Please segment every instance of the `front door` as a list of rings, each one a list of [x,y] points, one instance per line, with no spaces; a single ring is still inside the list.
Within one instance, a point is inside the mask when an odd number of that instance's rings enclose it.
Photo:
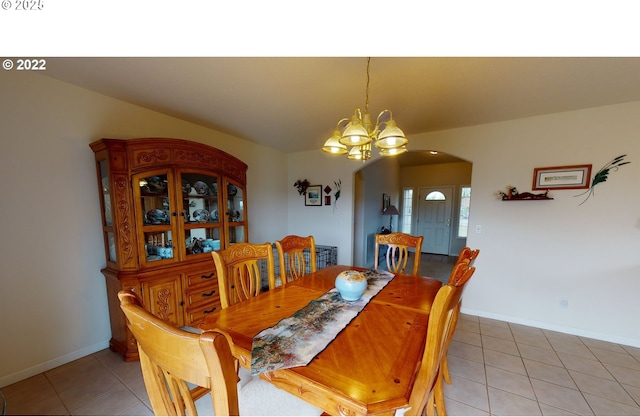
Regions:
[[[448,255],[449,251],[451,229],[452,207],[453,187],[427,187],[419,189],[419,201],[418,228],[419,234],[424,237],[422,249],[422,252],[428,253]]]

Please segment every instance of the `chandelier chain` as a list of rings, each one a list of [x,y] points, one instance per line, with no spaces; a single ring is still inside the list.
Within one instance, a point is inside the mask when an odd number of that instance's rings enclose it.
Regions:
[[[366,91],[365,110],[365,114],[369,113],[368,107],[369,103],[369,83],[370,77],[369,73],[370,63],[370,57],[368,57],[367,67],[366,76],[367,74],[366,83]]]

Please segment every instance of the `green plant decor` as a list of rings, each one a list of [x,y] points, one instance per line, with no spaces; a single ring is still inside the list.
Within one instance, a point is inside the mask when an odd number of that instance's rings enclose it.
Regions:
[[[579,197],[587,194],[586,198],[579,204],[581,205],[585,203],[590,197],[594,195],[594,187],[598,184],[605,182],[608,178],[608,175],[612,172],[616,172],[622,166],[630,163],[631,162],[622,160],[627,156],[626,154],[617,157],[610,161],[597,172],[594,176],[592,180],[590,188],[586,191],[580,194],[573,196],[575,197]]]

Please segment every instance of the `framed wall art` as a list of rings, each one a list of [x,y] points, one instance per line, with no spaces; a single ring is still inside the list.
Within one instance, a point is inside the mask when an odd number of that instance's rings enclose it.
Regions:
[[[532,190],[538,190],[563,189],[589,189],[592,164],[586,164],[584,165],[577,165],[552,167],[534,168],[533,183]]]
[[[382,208],[381,212],[383,212],[384,213],[389,206],[390,204],[390,196],[387,194],[383,194],[382,203]]]
[[[305,206],[322,206],[322,185],[309,185],[306,191],[305,198]]]

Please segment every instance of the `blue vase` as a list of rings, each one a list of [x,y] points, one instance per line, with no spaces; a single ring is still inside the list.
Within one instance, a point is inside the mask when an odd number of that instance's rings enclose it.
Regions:
[[[340,273],[336,278],[335,285],[343,299],[347,301],[355,301],[359,299],[367,288],[367,279],[360,271],[348,270]]]

